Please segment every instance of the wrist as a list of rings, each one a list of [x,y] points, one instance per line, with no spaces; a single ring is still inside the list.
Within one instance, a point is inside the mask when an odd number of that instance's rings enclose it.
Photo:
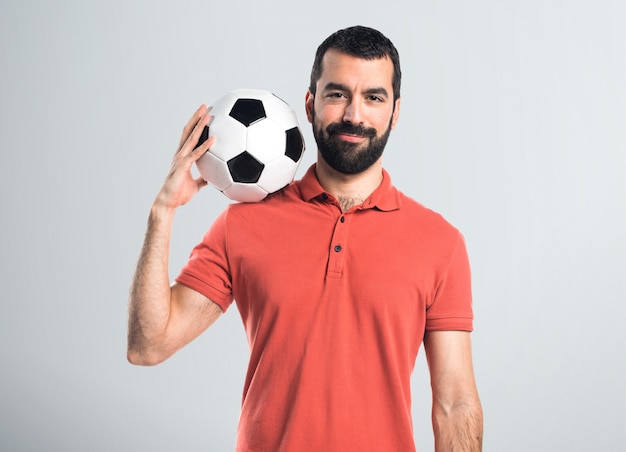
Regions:
[[[164,219],[173,218],[176,212],[177,208],[170,205],[166,203],[162,202],[158,196],[154,201],[150,209],[150,216],[153,218],[159,218]]]

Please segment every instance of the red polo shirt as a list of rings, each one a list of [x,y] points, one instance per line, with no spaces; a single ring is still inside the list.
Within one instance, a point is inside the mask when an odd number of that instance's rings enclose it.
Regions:
[[[244,388],[237,443],[237,451],[328,451],[415,451],[412,428],[410,378],[425,330],[473,330],[469,261],[461,234],[438,214],[413,201],[394,188],[386,171],[378,189],[361,205],[342,213],[337,201],[318,184],[313,165],[302,179],[259,203],[230,205],[214,223],[176,280],[205,295],[226,310],[235,299],[250,343],[250,361]]]

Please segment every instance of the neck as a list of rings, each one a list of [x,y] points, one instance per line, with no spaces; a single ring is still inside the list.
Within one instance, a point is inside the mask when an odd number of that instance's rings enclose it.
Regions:
[[[382,161],[380,159],[364,172],[352,175],[340,173],[328,166],[324,160],[320,157],[317,162],[316,169],[316,173],[318,180],[323,188],[337,198],[341,206],[343,211],[349,210],[356,205],[362,204],[380,184],[382,180]]]

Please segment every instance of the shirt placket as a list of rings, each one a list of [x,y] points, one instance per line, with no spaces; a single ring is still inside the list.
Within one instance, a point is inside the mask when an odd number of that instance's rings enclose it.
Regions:
[[[330,244],[327,272],[327,278],[332,279],[338,279],[342,277],[348,243],[348,216],[343,213],[337,218],[334,228]]]

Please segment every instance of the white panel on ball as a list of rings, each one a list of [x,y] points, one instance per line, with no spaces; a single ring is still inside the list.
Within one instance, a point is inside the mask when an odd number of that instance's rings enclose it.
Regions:
[[[224,190],[223,193],[230,198],[242,202],[257,202],[263,200],[269,193],[256,184],[233,183],[228,189]]]
[[[220,191],[226,190],[233,182],[228,169],[227,163],[218,157],[208,152],[197,162],[197,167],[204,180],[208,182]]]
[[[246,150],[247,142],[247,128],[242,124],[229,116],[216,116],[209,127],[210,134],[215,135],[216,139],[214,144],[210,149],[210,153],[226,161]]]
[[[257,183],[260,187],[270,193],[275,192],[283,188],[292,181],[286,181],[279,175],[295,173],[298,166],[296,162],[285,156],[279,158],[266,165],[262,174]]]
[[[228,93],[215,101],[211,104],[210,109],[210,114],[217,117],[227,116],[232,108],[238,97],[232,93]]]
[[[270,118],[286,130],[299,126],[296,113],[290,108],[286,109],[285,107],[286,103],[276,96],[271,96],[273,97],[264,100],[264,104],[266,111],[267,117]]]
[[[286,142],[285,129],[280,127],[276,122],[269,118],[252,125],[248,128],[247,141],[247,150],[258,159],[262,162],[266,164],[284,155]]]

